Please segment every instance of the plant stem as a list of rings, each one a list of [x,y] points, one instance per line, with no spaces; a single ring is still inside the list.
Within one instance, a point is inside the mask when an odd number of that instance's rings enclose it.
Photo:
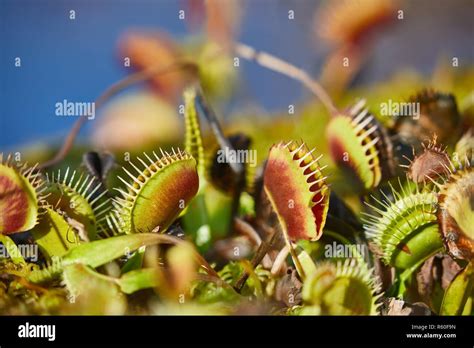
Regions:
[[[271,269],[271,274],[274,275],[278,274],[278,273],[282,267],[282,266],[285,261],[285,260],[289,253],[289,249],[287,245],[285,245],[280,251],[275,259],[275,260]]]
[[[310,90],[323,104],[330,113],[332,115],[336,115],[338,111],[329,95],[321,85],[317,81],[313,80],[307,72],[281,59],[266,52],[259,51],[247,45],[240,43],[238,43],[233,46],[235,52],[242,57],[248,60],[254,61],[262,66],[296,80],[300,82]]]
[[[265,241],[261,243],[256,253],[252,259],[251,264],[253,268],[257,267],[263,259],[269,250],[276,240],[278,233],[277,231],[274,231],[272,235]],[[241,277],[239,278],[234,288],[239,294],[249,276],[249,273],[245,271]]]

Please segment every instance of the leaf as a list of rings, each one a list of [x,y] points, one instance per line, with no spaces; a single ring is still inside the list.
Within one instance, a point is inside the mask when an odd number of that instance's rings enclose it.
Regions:
[[[146,233],[134,234],[117,236],[82,244],[69,251],[61,258],[55,257],[52,259],[53,263],[45,269],[36,270],[31,273],[29,279],[31,282],[38,283],[49,280],[60,274],[66,266],[76,263],[81,263],[94,268],[101,266],[138,249],[143,246],[162,244],[171,244],[188,243],[174,237],[164,234]],[[195,251],[194,256],[197,263],[210,275],[216,276],[218,275],[202,256]]]
[[[469,263],[466,268],[459,272],[446,290],[445,293],[442,304],[441,303],[440,315],[461,315],[468,299],[472,291],[474,284],[474,268],[472,263]]]
[[[64,281],[70,293],[69,299],[72,304],[72,310],[74,314],[99,315],[120,315],[125,313],[127,305],[125,297],[114,279],[100,274],[83,264],[75,263],[65,267],[63,275]]]
[[[42,252],[47,258],[51,259],[54,257],[60,257],[66,254],[71,249],[78,245],[79,245],[79,240],[73,229],[59,213],[47,207],[45,214],[41,217],[40,222],[31,232],[35,240]]]
[[[120,189],[116,189],[121,193],[121,197],[115,198],[113,215],[109,217],[110,224],[120,233],[145,233],[157,230],[164,232],[184,210],[188,204],[199,190],[199,179],[196,168],[196,161],[192,156],[179,150],[173,150],[172,154],[162,151],[163,156],[159,158],[157,154],[153,152],[154,158],[144,154],[147,161],[137,158],[141,165],[135,165],[131,160],[129,164],[139,174],[135,175],[124,167],[124,171],[132,180],[131,184],[119,176],[119,178],[127,187],[127,191]]]
[[[0,153],[0,234],[6,235],[26,231],[32,228],[38,223],[39,209],[43,202],[44,183],[35,167],[29,167],[25,164],[21,165],[13,161],[11,154],[4,161],[3,153]]]
[[[365,263],[363,264],[354,259],[347,259],[343,262],[339,262],[335,263],[325,262],[319,264],[316,269],[304,282],[302,294],[304,304],[318,308],[317,312],[324,315],[374,315],[378,313],[378,302],[380,287],[379,280],[373,275],[373,270],[369,269]]]
[[[202,139],[200,122],[196,111],[195,104],[196,91],[195,88],[187,88],[184,93],[185,111],[184,109],[185,131],[185,151],[189,154],[196,160],[198,173],[200,178],[204,178],[204,173],[205,169],[204,164],[204,154],[203,141]]]
[[[81,263],[89,266],[95,268],[105,264],[127,254],[128,253],[136,250],[142,246],[145,246],[157,244],[172,244],[176,243],[176,239],[168,235],[151,233],[142,233],[140,234],[134,234],[118,236],[92,242],[80,245],[68,252],[63,259],[63,265],[68,265],[74,263]]]
[[[4,247],[7,251],[12,261],[16,264],[25,264],[25,261],[22,256],[20,251],[17,246],[13,241],[12,239],[5,235],[0,235],[0,243],[2,243]]]
[[[308,253],[304,249],[300,247],[299,249],[298,247],[297,255],[299,263],[301,266],[306,277],[316,272],[317,268],[314,262]]]
[[[139,269],[142,267],[145,249],[146,248],[142,248],[135,252],[131,256],[126,262],[121,269],[121,273],[124,274],[131,271]]]
[[[264,173],[264,189],[280,222],[287,243],[302,240],[317,240],[321,237],[326,220],[329,203],[329,188],[326,183],[318,162],[321,157],[315,158],[312,154],[314,150],[310,151],[304,143],[300,145],[296,143],[285,144],[281,143],[272,147],[267,162]]]
[[[124,293],[129,294],[136,292],[136,291],[148,288],[156,288],[159,284],[159,278],[156,269],[150,268],[145,268],[143,269],[134,270],[124,274],[121,278],[117,279],[117,282],[121,289]]]

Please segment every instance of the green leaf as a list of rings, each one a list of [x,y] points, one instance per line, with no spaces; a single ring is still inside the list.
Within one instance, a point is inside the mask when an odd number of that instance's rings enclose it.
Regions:
[[[159,278],[156,269],[150,268],[143,268],[145,269],[134,270],[124,274],[121,278],[117,279],[118,284],[123,292],[127,294],[130,294],[139,290],[150,288],[156,288],[159,284]]]
[[[473,289],[474,283],[474,268],[472,263],[469,263],[466,267],[457,274],[447,289],[446,289],[440,311],[440,315],[461,315],[468,299]]]
[[[131,271],[136,270],[141,268],[143,263],[145,248],[142,248],[132,254],[131,256],[126,262],[121,269],[121,274],[124,274]]]
[[[74,314],[97,315],[120,315],[125,313],[127,305],[125,297],[121,291],[114,278],[111,278],[96,272],[92,269],[82,264],[77,263],[69,265],[64,268],[63,276],[66,286],[70,293],[69,299],[72,304],[72,311]]]
[[[151,233],[138,233],[136,234],[124,235],[95,241],[77,246],[76,248],[70,250],[63,258],[63,265],[66,265],[74,263],[81,263],[94,268],[98,267],[125,255],[129,252],[135,251],[142,246],[145,246],[157,244],[175,244],[175,239],[167,235]]]
[[[59,213],[53,210],[48,208],[45,214],[41,217],[40,222],[31,232],[36,242],[44,255],[50,259],[54,257],[60,257],[67,253],[71,249],[79,245],[79,239],[76,235],[73,229]]]
[[[117,295],[122,292],[126,294],[131,294],[139,290],[156,287],[159,283],[159,280],[156,269],[150,268],[146,268],[132,271],[125,274],[119,278],[110,277],[99,273],[87,266],[82,264],[77,263],[65,267],[63,276],[67,287],[73,296],[77,296],[84,292],[85,281],[92,283],[96,283],[91,286],[93,291],[95,286],[109,287],[110,293]]]
[[[11,259],[15,264],[25,264],[25,261],[22,256],[20,251],[17,246],[13,241],[12,239],[5,235],[0,235],[0,243],[2,243]]]
[[[300,247],[297,251],[297,256],[300,264],[306,277],[316,272],[316,266],[313,260],[310,255],[306,252],[306,250]]]
[[[200,179],[204,177],[204,173],[205,169],[204,164],[204,150],[199,119],[196,111],[195,104],[196,92],[195,88],[189,88],[184,91],[185,112],[184,110],[185,130],[185,151],[189,154],[193,156],[197,163],[197,168]]]

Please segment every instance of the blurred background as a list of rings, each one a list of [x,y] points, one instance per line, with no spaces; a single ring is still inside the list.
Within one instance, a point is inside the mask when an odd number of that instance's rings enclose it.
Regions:
[[[15,151],[27,145],[58,144],[75,121],[75,117],[56,117],[55,104],[62,101],[92,102],[109,86],[137,69],[136,60],[146,65],[145,53],[148,42],[137,37],[129,37],[130,33],[156,34],[166,38],[166,47],[177,45],[170,51],[186,48],[193,58],[196,52],[202,53],[202,36],[206,29],[206,11],[203,1],[195,0],[54,0],[0,0],[0,151]],[[461,66],[474,62],[474,0],[417,0],[388,4],[403,11],[403,21],[393,17],[395,12],[391,12],[386,25],[377,28],[376,37],[370,44],[370,50],[358,72],[348,83],[353,86],[382,81],[401,69],[413,69],[429,77],[443,56],[450,62],[451,57],[457,57]],[[233,37],[237,40],[279,56],[310,72],[315,77],[321,76],[328,56],[338,44],[338,24],[323,12],[328,2],[312,0],[242,0],[228,2],[221,11],[224,24],[207,22],[207,29],[219,32],[222,25],[231,24]],[[238,87],[222,99],[222,113],[227,116],[253,106],[266,113],[286,110],[289,104],[298,103],[308,97],[308,93],[299,83],[248,62],[242,62],[238,72]],[[126,90],[119,98],[125,98],[121,103],[104,108],[101,112],[110,114],[160,112],[164,107],[169,114],[176,114],[179,101],[168,94],[163,105],[142,91],[146,88],[142,84]],[[96,119],[88,122],[80,138],[85,140],[102,117],[98,111]],[[226,89],[229,79],[214,79],[214,89]],[[324,34],[323,24],[336,33],[336,38]],[[172,118],[163,118],[158,126],[166,129]],[[349,16],[341,21],[349,21],[360,14],[349,9]],[[131,67],[125,67],[123,57],[132,56]],[[107,133],[95,133],[95,138],[108,137]],[[16,57],[21,58],[21,67],[14,66]],[[185,20],[179,18],[179,10],[185,10]],[[228,64],[222,76],[231,75]],[[289,19],[289,11],[294,11],[294,19]],[[367,11],[363,4],[359,6],[360,11]],[[192,45],[201,45],[197,51]],[[71,19],[71,9],[76,17]],[[128,94],[135,96],[126,100]]]

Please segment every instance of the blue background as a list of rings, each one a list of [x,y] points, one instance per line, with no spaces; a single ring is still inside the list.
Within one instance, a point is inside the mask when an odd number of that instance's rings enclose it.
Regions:
[[[127,75],[117,58],[117,42],[120,36],[130,29],[166,30],[178,39],[190,34],[189,29],[177,16],[179,10],[186,7],[184,1],[163,0],[155,1],[146,0],[46,1],[0,0],[0,151],[21,144],[56,139],[70,128],[75,119],[54,117],[54,103],[64,100],[93,101],[107,86]],[[441,55],[453,55],[472,64],[474,57],[473,41],[474,33],[473,20],[474,0],[440,1],[424,0],[408,2],[403,7],[406,18],[403,24],[390,28],[376,46],[368,68],[364,69],[364,82],[384,79],[401,67],[412,66],[425,73],[429,73]],[[286,1],[254,0],[242,0],[245,10],[239,38],[243,42],[273,53],[317,74],[327,48],[322,44],[317,46],[310,26],[319,1],[301,0]],[[298,83],[247,62],[242,69],[245,86],[256,101],[269,111],[286,108],[288,103],[303,98],[306,93]],[[295,10],[296,21],[288,21],[287,14],[289,9]],[[76,20],[69,20],[69,9],[76,10]],[[21,57],[21,69],[14,66],[14,57]]]

